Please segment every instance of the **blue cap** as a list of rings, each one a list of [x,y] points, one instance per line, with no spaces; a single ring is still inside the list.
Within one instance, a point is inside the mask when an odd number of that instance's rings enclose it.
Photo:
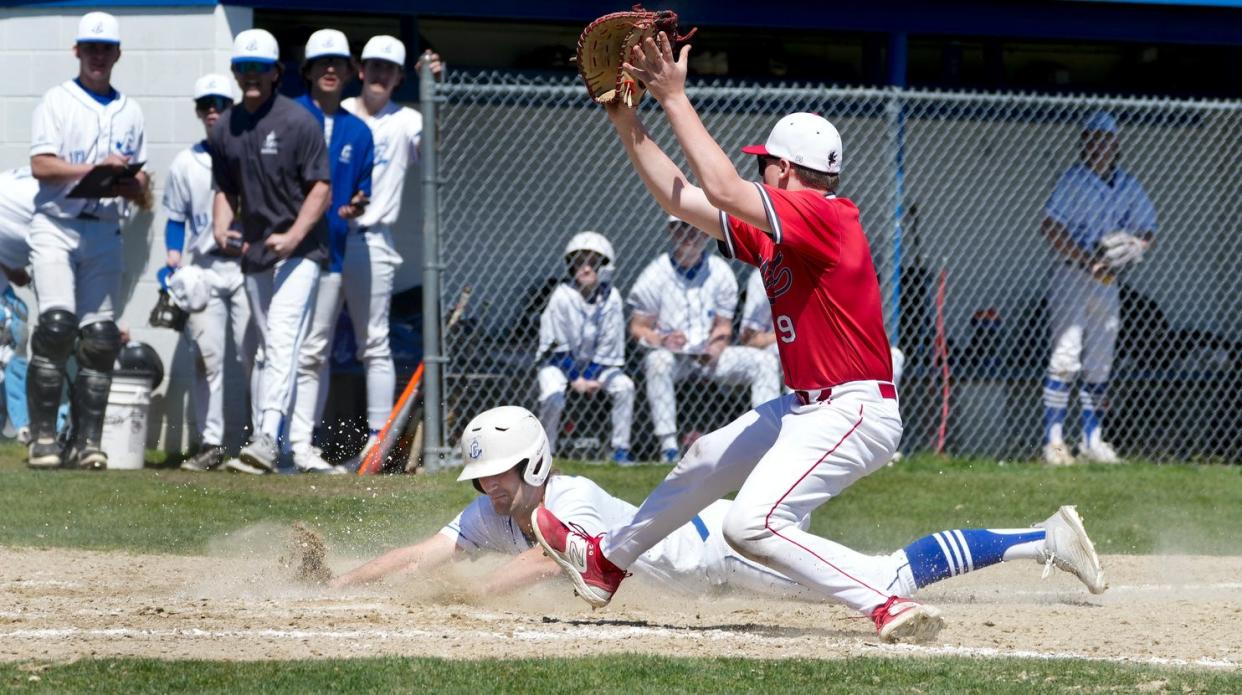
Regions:
[[[1117,118],[1107,111],[1096,111],[1085,118],[1082,123],[1082,130],[1085,132],[1102,132],[1116,135],[1118,129]]]

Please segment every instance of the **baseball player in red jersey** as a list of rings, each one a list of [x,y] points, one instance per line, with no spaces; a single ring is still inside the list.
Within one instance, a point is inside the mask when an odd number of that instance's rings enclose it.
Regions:
[[[876,274],[855,204],[835,195],[843,155],[838,133],[826,119],[807,113],[790,114],[776,123],[765,145],[744,148],[756,156],[762,183],[746,182],[705,128],[685,92],[688,45],[677,58],[663,33],[636,46],[627,67],[661,104],[699,186],[695,186],[649,136],[633,109],[611,105],[607,111],[634,167],[661,208],[715,237],[724,254],[761,268],[773,316],[782,367],[790,393],[756,407],[728,425],[699,439],[643,504],[632,520],[596,537],[564,524],[542,506],[531,517],[539,543],[566,571],[580,597],[597,607],[607,604],[626,575],[626,569],[645,551],[716,499],[738,491],[722,528],[725,539],[736,552],[872,617],[882,639],[918,641],[932,638],[944,624],[936,609],[897,595],[884,578],[880,560],[805,531],[798,522],[857,480],[885,464],[897,450],[902,430]]]

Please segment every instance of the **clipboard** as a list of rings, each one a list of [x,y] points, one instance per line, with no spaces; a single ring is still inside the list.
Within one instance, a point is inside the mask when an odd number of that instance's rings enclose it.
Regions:
[[[68,198],[83,198],[92,199],[111,198],[116,196],[112,193],[112,188],[115,183],[126,178],[133,178],[144,166],[143,162],[127,164],[120,171],[110,166],[97,165],[85,175],[67,195]]]

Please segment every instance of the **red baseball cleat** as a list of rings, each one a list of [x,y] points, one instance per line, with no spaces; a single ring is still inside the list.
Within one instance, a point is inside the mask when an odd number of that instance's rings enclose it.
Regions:
[[[531,521],[536,538],[546,553],[559,564],[575,587],[575,593],[593,607],[598,608],[607,605],[628,573],[614,565],[603,556],[600,550],[600,536],[591,536],[579,525],[562,523],[556,516],[541,505],[533,511]]]
[[[904,598],[893,596],[888,601],[874,609],[871,614],[880,638],[888,642],[924,642],[932,640],[945,625],[938,609]]]

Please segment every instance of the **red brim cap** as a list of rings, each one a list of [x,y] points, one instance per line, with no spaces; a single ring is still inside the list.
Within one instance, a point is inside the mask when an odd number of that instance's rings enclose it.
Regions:
[[[742,148],[743,153],[755,155],[770,155],[765,145],[756,145],[750,145]]]

